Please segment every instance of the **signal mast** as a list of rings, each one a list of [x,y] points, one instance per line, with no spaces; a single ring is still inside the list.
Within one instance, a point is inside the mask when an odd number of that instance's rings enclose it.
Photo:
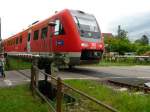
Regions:
[[[1,17],[0,20],[0,59],[2,57],[3,51],[2,41],[1,34]]]
[[[2,40],[1,35],[1,17],[0,20],[0,59],[4,51],[3,50]]]
[[[1,17],[0,20],[0,75],[1,77],[5,77],[4,68],[4,51],[2,42],[1,33]]]

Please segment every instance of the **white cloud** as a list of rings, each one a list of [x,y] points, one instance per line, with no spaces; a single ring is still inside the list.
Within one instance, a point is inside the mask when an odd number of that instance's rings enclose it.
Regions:
[[[150,5],[150,1],[146,0],[1,0],[0,3],[0,15],[2,18],[2,34],[3,38],[5,38],[20,31],[24,28],[25,28],[34,21],[44,19],[51,15],[57,10],[61,10],[66,8],[71,9],[75,9],[82,10],[86,12],[91,13],[95,15],[103,32],[109,32],[110,23],[115,20],[119,18],[127,15],[131,15],[136,13],[148,11],[150,10],[149,3]]]

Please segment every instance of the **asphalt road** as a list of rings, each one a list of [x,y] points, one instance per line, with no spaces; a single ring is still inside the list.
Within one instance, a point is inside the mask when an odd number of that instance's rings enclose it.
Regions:
[[[135,78],[147,80],[150,80],[150,66],[128,66],[122,67],[124,66],[116,67],[91,67],[85,66],[87,67],[80,66],[82,67],[76,67],[70,70],[66,69],[65,70],[61,70],[56,74],[59,76],[63,79],[100,79],[98,80],[102,79],[121,78],[126,78],[131,79]],[[17,71],[6,71],[6,78],[4,79],[0,78],[0,87],[11,86],[18,85],[24,83],[26,83],[30,81],[29,76],[30,78],[30,70],[20,70],[19,72]],[[40,79],[43,79],[44,77],[40,75]]]

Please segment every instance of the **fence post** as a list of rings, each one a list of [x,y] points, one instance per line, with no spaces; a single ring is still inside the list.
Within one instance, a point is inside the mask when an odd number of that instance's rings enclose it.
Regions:
[[[39,88],[38,87],[39,75],[39,70],[37,68],[33,68],[35,69],[35,87]]]
[[[62,87],[61,78],[59,76],[57,79],[57,97],[56,95],[57,99],[56,110],[56,112],[62,112]]]
[[[35,70],[33,64],[31,67],[31,83],[30,88],[32,92],[32,96],[33,95],[34,89],[34,74]]]
[[[45,73],[49,74],[50,76],[51,74],[51,72],[48,64],[46,64],[45,67]],[[45,82],[47,82],[48,77],[49,76],[45,75]]]
[[[32,96],[34,92],[34,86],[36,86],[37,88],[38,84],[38,72],[35,67],[37,67],[37,59],[34,57],[33,57],[31,69],[31,83],[30,87],[32,91]]]

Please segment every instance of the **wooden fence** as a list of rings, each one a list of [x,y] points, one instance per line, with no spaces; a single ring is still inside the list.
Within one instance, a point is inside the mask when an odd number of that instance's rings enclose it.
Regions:
[[[41,70],[38,69],[36,65],[33,65],[31,69],[31,87],[30,85],[32,92],[33,96],[36,92],[49,106],[50,112],[67,112],[63,110],[63,96],[65,89],[70,90],[76,93],[77,94],[78,94],[82,97],[83,97],[87,100],[93,103],[94,103],[99,106],[104,108],[108,111],[113,112],[118,112],[117,110],[106,104],[92,97],[91,97],[83,92],[80,91],[63,82],[60,77],[56,78],[46,73]],[[47,81],[51,83],[55,81],[56,89],[57,90],[56,93],[56,106],[52,105],[50,100],[44,95],[41,92],[38,87],[40,86],[38,86],[39,78],[39,73],[45,76],[45,77],[49,77],[49,81],[48,78],[45,78]],[[71,111],[74,112],[80,112],[79,109],[77,111],[77,109],[81,107],[81,105],[77,105],[79,106],[76,108],[76,110],[76,111]],[[83,107],[82,110],[82,112],[86,112],[91,112],[86,110],[84,111],[83,111]],[[98,111],[93,111],[96,112],[100,112]],[[70,112],[70,111],[71,110],[67,111]]]

